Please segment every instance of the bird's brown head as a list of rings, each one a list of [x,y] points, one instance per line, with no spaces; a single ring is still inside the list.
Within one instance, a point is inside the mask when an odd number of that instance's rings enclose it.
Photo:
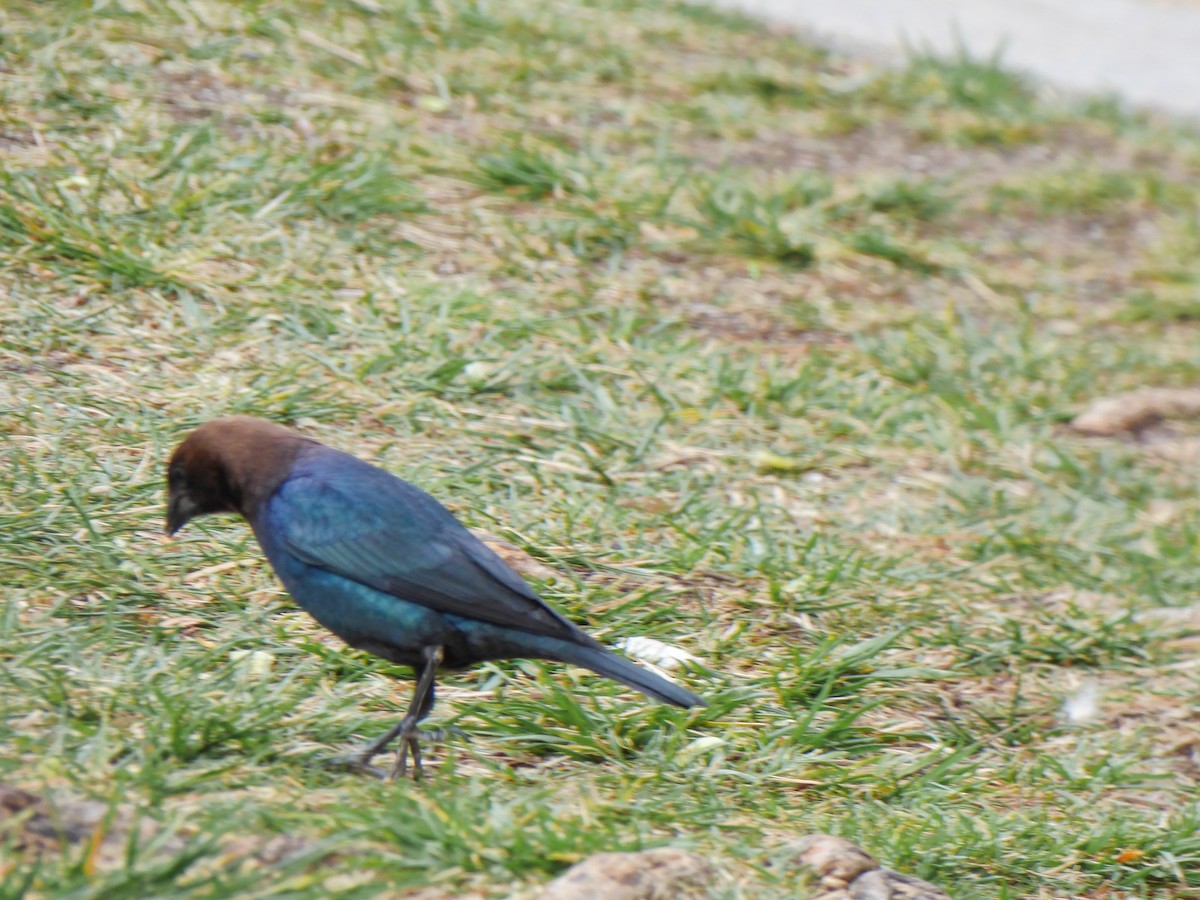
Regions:
[[[173,535],[195,517],[212,513],[235,512],[249,518],[285,477],[298,452],[311,441],[283,427],[265,420],[246,416],[231,416],[210,421],[192,431],[174,451],[168,464],[168,505],[166,525],[167,533]]]

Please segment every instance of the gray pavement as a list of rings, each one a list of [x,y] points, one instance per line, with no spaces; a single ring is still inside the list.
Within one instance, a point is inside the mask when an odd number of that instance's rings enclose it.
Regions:
[[[1200,120],[1200,3],[1161,0],[716,0],[717,6],[732,7],[797,26],[832,44],[901,50],[906,46],[951,53],[962,45],[977,57],[988,57],[1000,46],[1005,67],[1028,73],[1049,84],[1078,93],[1114,93],[1135,106],[1154,108]]]

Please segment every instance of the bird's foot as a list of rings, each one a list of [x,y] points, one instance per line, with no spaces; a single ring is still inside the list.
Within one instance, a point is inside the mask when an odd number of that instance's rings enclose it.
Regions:
[[[410,729],[402,729],[399,734],[399,744],[396,760],[388,779],[392,782],[407,775],[409,755],[412,759],[414,780],[423,780],[424,774],[420,745],[422,742],[435,744],[444,742],[451,737],[465,737],[465,732],[454,726],[444,728],[421,730],[414,726]]]
[[[383,780],[388,780],[388,772],[370,764],[369,760],[364,758],[362,752],[356,752],[327,757],[322,761],[325,766],[336,771],[347,772],[354,774],[371,776]]]
[[[340,770],[369,775],[385,780],[392,781],[407,774],[409,757],[411,754],[414,779],[421,780],[424,776],[420,743],[433,744],[445,742],[451,738],[466,738],[465,732],[455,726],[424,730],[413,725],[409,726],[402,722],[385,736],[357,752],[340,755],[329,760],[328,764]],[[396,760],[390,773],[370,764],[394,739],[400,740]]]
[[[402,730],[399,735],[399,745],[396,760],[389,777],[389,781],[393,782],[398,778],[404,777],[407,773],[409,753],[411,753],[413,765],[413,778],[417,781],[423,780],[424,776],[418,731],[415,727]]]

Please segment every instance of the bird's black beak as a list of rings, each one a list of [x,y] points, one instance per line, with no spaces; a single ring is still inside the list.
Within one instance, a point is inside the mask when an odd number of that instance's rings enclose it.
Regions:
[[[169,498],[166,522],[166,531],[168,535],[174,535],[191,520],[196,511],[196,504],[185,494],[174,494]]]

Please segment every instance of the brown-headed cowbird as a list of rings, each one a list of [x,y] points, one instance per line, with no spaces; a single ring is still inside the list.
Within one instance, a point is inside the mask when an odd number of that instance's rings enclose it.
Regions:
[[[462,668],[488,659],[535,658],[578,664],[664,702],[684,707],[705,705],[695,694],[611,652],[543,602],[522,579],[429,494],[379,468],[260,418],[236,416],[211,421],[192,431],[169,459],[167,531],[173,535],[195,516],[235,511],[248,521],[270,563],[293,598],[320,623],[349,644],[419,672],[411,706],[402,721],[354,757],[354,764],[362,769],[395,738],[401,739],[392,777],[405,772],[410,752],[417,778],[422,773],[417,724],[432,708],[437,668]]]

